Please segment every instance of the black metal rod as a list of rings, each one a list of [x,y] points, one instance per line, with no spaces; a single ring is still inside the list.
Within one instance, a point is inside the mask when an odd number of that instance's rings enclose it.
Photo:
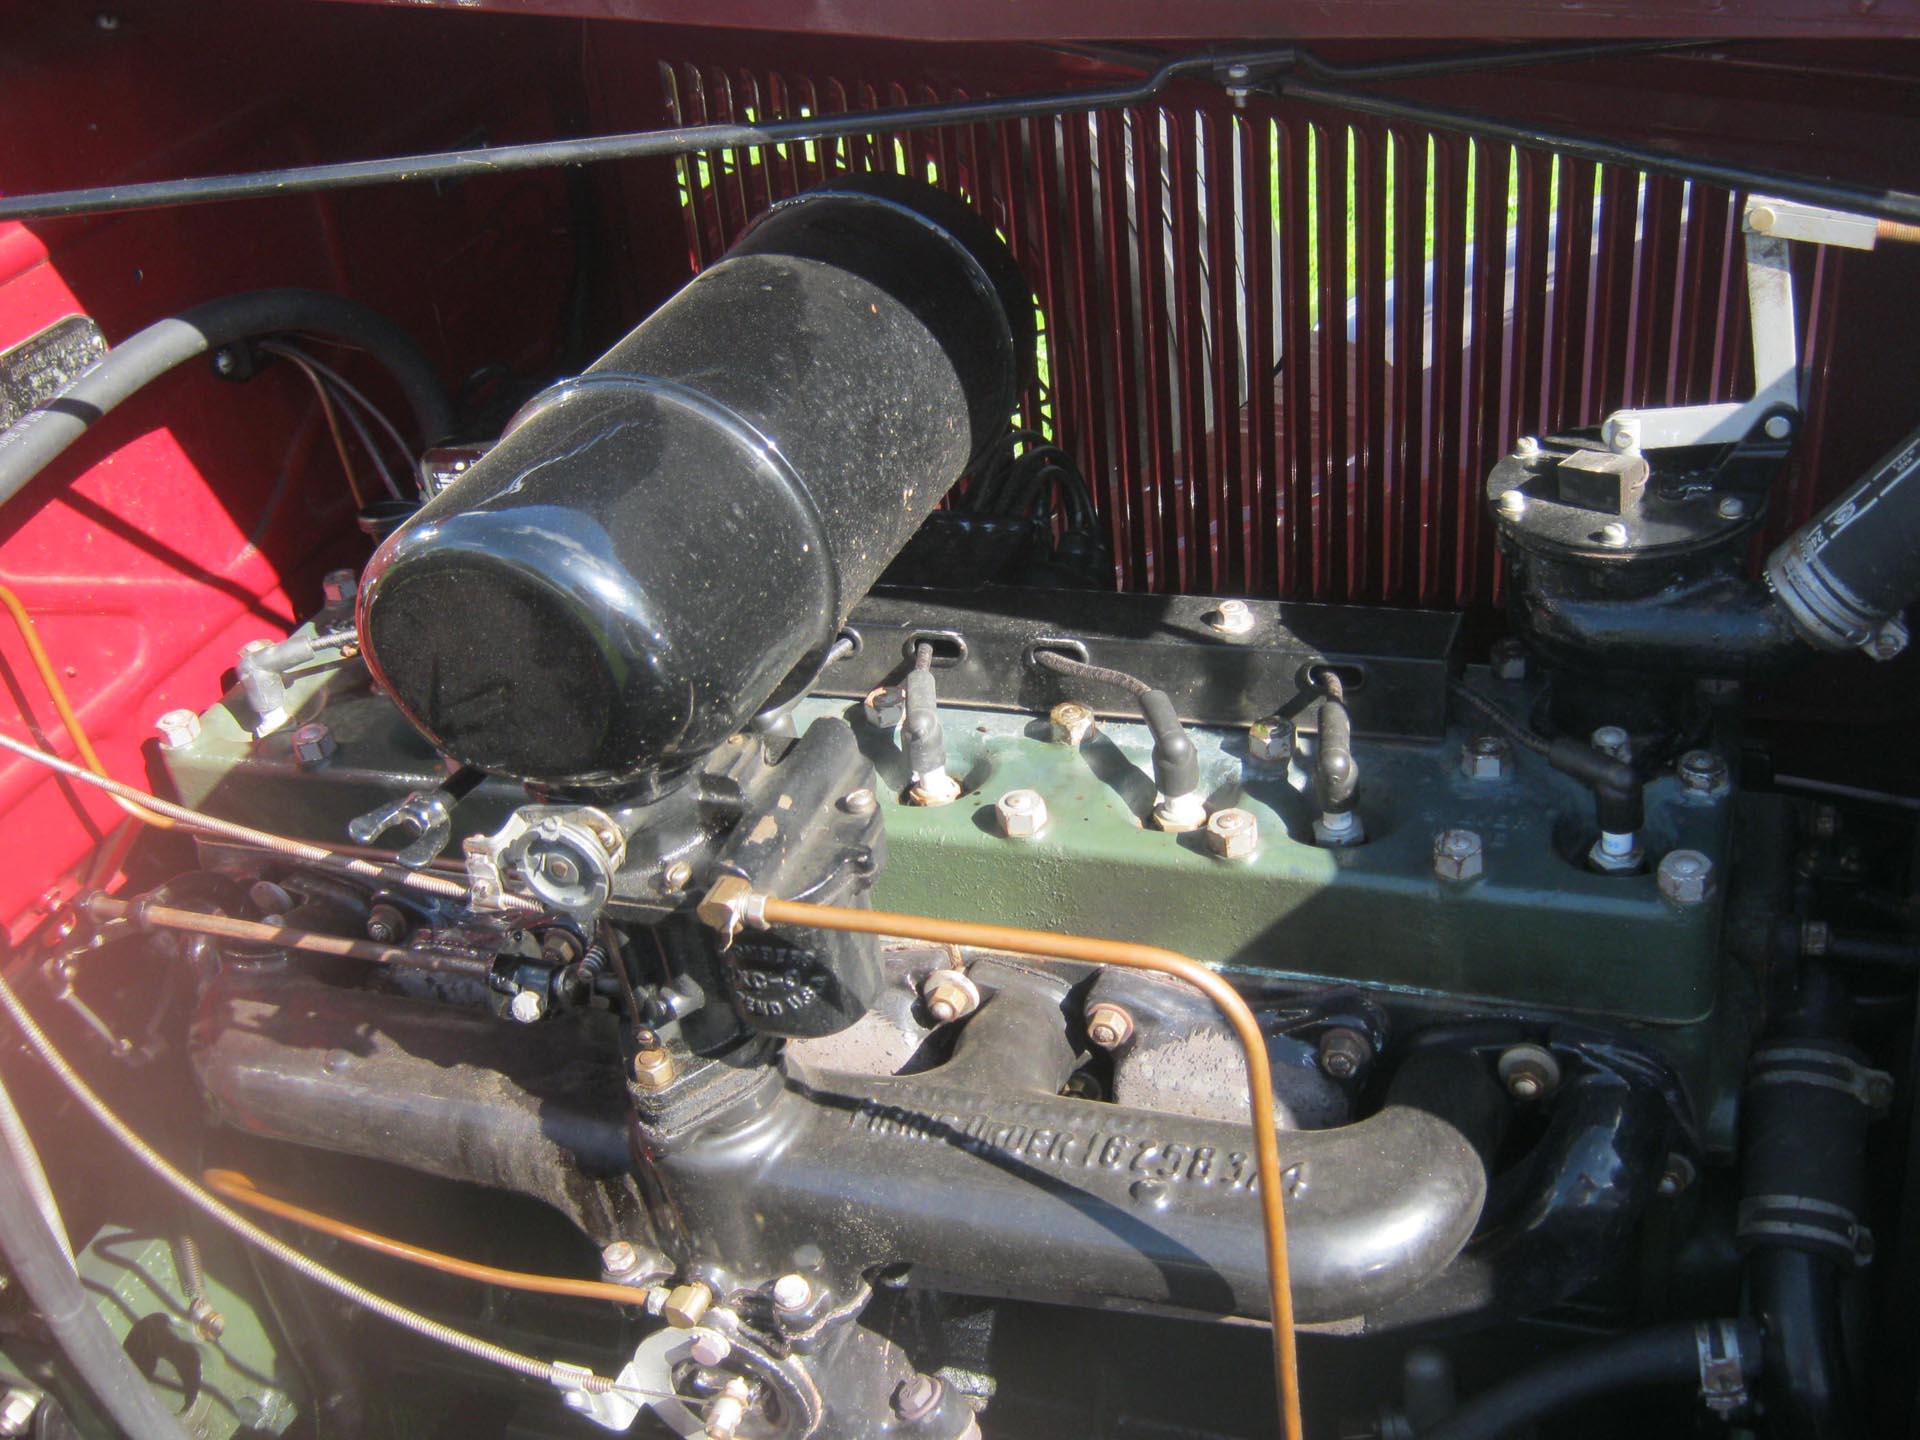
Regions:
[[[1230,86],[1266,84],[1281,96],[1416,122],[1593,159],[1900,220],[1920,221],[1920,195],[1897,191],[1875,191],[1812,177],[1756,170],[1506,122],[1491,117],[1294,79],[1274,80],[1274,72],[1292,70],[1354,82],[1418,78],[1615,56],[1676,47],[1662,41],[1501,50],[1339,68],[1295,47],[1185,56],[1163,62],[1138,84],[815,116],[753,125],[702,125],[166,181],[104,186],[0,198],[0,220],[42,219],[299,194],[325,190],[436,180],[623,160],[684,156],[710,150],[825,141],[847,135],[946,127],[1132,107],[1152,101],[1177,78],[1204,74]]]
[[[1730,190],[1765,193],[1849,212],[1920,223],[1920,194],[1893,190],[1879,190],[1802,175],[1758,169],[1699,157],[1681,155],[1587,135],[1508,121],[1480,113],[1286,77],[1273,82],[1271,88],[1278,98],[1321,104],[1393,120],[1400,120],[1584,160],[1719,185]]]

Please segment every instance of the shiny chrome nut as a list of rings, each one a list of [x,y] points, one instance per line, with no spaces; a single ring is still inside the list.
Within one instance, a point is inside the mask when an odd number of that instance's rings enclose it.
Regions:
[[[1275,716],[1254,722],[1248,732],[1248,751],[1251,758],[1263,764],[1283,765],[1289,762],[1293,755],[1294,729],[1292,722],[1284,717]]]
[[[1675,905],[1689,906],[1702,903],[1712,896],[1715,882],[1714,867],[1709,857],[1696,850],[1673,850],[1661,859],[1656,871],[1656,882],[1661,894]]]
[[[963,971],[956,969],[940,969],[929,974],[921,984],[921,998],[928,1014],[937,1024],[948,1024],[973,1013],[981,1005],[979,988]]]
[[[1442,882],[1463,883],[1479,878],[1484,872],[1484,848],[1482,838],[1477,832],[1465,829],[1448,829],[1436,834],[1433,845],[1433,872]]]
[[[1461,772],[1469,779],[1479,781],[1497,781],[1507,778],[1513,771],[1513,753],[1511,744],[1502,736],[1490,734],[1473,737],[1462,747]]]
[[[1242,859],[1254,854],[1258,846],[1258,824],[1255,815],[1245,809],[1230,808],[1217,811],[1209,818],[1206,829],[1208,847],[1216,855],[1225,859]]]
[[[1052,740],[1077,749],[1097,732],[1096,717],[1090,708],[1077,702],[1064,702],[1052,708],[1049,718]]]
[[[201,722],[198,714],[190,709],[175,709],[162,714],[155,724],[162,750],[175,750],[191,744],[201,735]]]
[[[1252,610],[1243,600],[1223,600],[1217,608],[1205,617],[1209,628],[1221,635],[1238,636],[1251,632],[1255,626],[1256,619]]]
[[[1027,839],[1035,836],[1047,825],[1048,813],[1044,798],[1037,791],[1030,789],[1017,789],[1005,793],[995,804],[995,811],[1001,835],[1011,839]]]
[[[1683,754],[1677,763],[1676,772],[1684,790],[1689,797],[1704,799],[1717,798],[1727,793],[1731,786],[1729,769],[1726,761],[1715,752],[1704,750],[1692,750]]]
[[[292,752],[296,762],[302,768],[314,768],[326,762],[335,752],[337,746],[328,726],[320,721],[298,726],[291,735]]]
[[[1088,1038],[1094,1045],[1107,1050],[1117,1049],[1131,1039],[1135,1028],[1133,1017],[1123,1006],[1109,1002],[1099,1002],[1088,1009],[1085,1016]]]

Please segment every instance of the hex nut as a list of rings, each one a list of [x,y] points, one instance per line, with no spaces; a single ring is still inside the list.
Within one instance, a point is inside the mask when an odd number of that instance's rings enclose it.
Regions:
[[[920,807],[935,808],[949,804],[959,799],[962,789],[958,781],[945,770],[941,769],[914,778],[908,792],[908,802]]]
[[[1291,721],[1282,716],[1275,716],[1255,722],[1248,729],[1248,751],[1251,758],[1263,764],[1284,765],[1292,759],[1294,744],[1294,727]]]
[[[1498,781],[1506,778],[1512,773],[1513,753],[1511,744],[1502,736],[1489,734],[1472,737],[1462,748],[1461,769],[1466,778],[1477,781]]]
[[[1522,1044],[1511,1047],[1502,1053],[1497,1062],[1497,1073],[1502,1084],[1515,1099],[1526,1101],[1536,1100],[1552,1092],[1559,1084],[1561,1075],[1559,1063],[1550,1051],[1539,1045]]]
[[[699,1324],[712,1306],[715,1294],[705,1282],[695,1281],[672,1288],[661,1310],[662,1317],[670,1324],[678,1328],[690,1328]]]
[[[1344,848],[1362,845],[1366,838],[1364,824],[1357,810],[1349,810],[1345,812],[1322,814],[1313,821],[1312,831],[1316,844],[1325,848]]]
[[[1508,637],[1495,642],[1491,648],[1489,658],[1489,667],[1494,678],[1503,681],[1520,681],[1526,678],[1528,671],[1528,654],[1523,643],[1516,638]]]
[[[1373,1059],[1373,1047],[1364,1035],[1349,1027],[1336,1025],[1321,1036],[1318,1046],[1318,1061],[1323,1072],[1335,1080],[1349,1080],[1360,1074]]]
[[[1629,546],[1631,538],[1628,528],[1620,522],[1608,522],[1602,526],[1599,532],[1599,541],[1604,547],[1612,549],[1623,549]]]
[[[725,1336],[716,1331],[707,1330],[697,1335],[689,1349],[689,1356],[695,1364],[709,1368],[720,1366],[732,1352],[732,1342]]]
[[[776,1309],[789,1314],[805,1311],[812,1302],[814,1294],[813,1287],[807,1277],[798,1273],[788,1273],[777,1278],[771,1288],[771,1298]]]
[[[1435,835],[1433,845],[1433,871],[1437,879],[1450,883],[1465,883],[1478,878],[1484,873],[1484,847],[1482,838],[1476,831],[1455,828],[1442,831]]]
[[[1242,600],[1231,599],[1223,601],[1205,618],[1209,628],[1219,634],[1233,636],[1244,635],[1254,630],[1256,619],[1250,607]]]
[[[377,903],[371,908],[366,925],[366,931],[368,938],[380,944],[393,945],[404,939],[407,932],[406,916],[398,907],[385,903]]]
[[[1656,871],[1656,883],[1661,894],[1676,905],[1688,906],[1703,903],[1712,895],[1715,883],[1714,867],[1710,858],[1698,850],[1681,849],[1671,851],[1661,859]]]
[[[298,726],[290,735],[292,752],[296,762],[301,768],[313,768],[325,763],[335,752],[337,746],[329,727],[320,721]]]
[[[1001,796],[994,807],[1001,835],[1011,839],[1028,839],[1038,835],[1047,823],[1048,813],[1044,798],[1039,792],[1031,789],[1014,789]]]
[[[42,1398],[38,1392],[21,1387],[8,1388],[0,1402],[0,1436],[23,1436],[30,1433],[35,1415],[39,1409]]]
[[[169,711],[160,716],[156,723],[161,748],[169,751],[182,748],[193,743],[200,736],[202,728],[199,715],[192,710],[183,708]]]
[[[611,1277],[620,1278],[631,1274],[638,1269],[640,1262],[639,1252],[632,1243],[623,1240],[611,1243],[602,1249],[602,1266],[604,1273]]]
[[[1677,762],[1676,773],[1685,792],[1692,797],[1711,799],[1725,794],[1731,787],[1729,769],[1725,760],[1715,752],[1697,749],[1683,753]]]
[[[944,1396],[945,1383],[935,1377],[923,1374],[917,1374],[899,1384],[894,1394],[892,1403],[896,1413],[904,1423],[913,1424],[923,1420],[935,1410]]]
[[[671,1053],[662,1046],[641,1047],[636,1053],[631,1066],[635,1087],[648,1092],[664,1089],[675,1077],[675,1065]]]
[[[933,971],[921,984],[921,997],[928,1014],[937,1024],[946,1024],[965,1017],[978,1009],[981,999],[978,987],[964,971],[950,968]]]
[[[1225,808],[1217,811],[1209,818],[1206,829],[1207,842],[1210,850],[1218,857],[1229,860],[1246,858],[1254,854],[1258,847],[1258,820],[1252,812],[1237,808]]]
[[[1135,1023],[1130,1012],[1118,1004],[1102,1001],[1087,1009],[1085,1017],[1088,1037],[1091,1043],[1102,1049],[1113,1050],[1127,1043],[1134,1033]]]
[[[1064,702],[1053,707],[1049,716],[1051,737],[1055,741],[1077,749],[1097,732],[1096,717],[1090,708],[1077,702]]]

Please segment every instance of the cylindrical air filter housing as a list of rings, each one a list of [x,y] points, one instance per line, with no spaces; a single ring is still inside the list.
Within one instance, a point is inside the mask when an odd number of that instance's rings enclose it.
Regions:
[[[775,205],[735,246],[580,376],[529,401],[495,447],[379,546],[359,591],[360,635],[370,669],[398,706],[437,748],[469,765],[567,792],[639,790],[696,764],[764,707],[807,681],[851,609],[984,445],[1004,434],[1034,359],[1032,292],[993,231],[956,200],[912,182],[864,176]]]

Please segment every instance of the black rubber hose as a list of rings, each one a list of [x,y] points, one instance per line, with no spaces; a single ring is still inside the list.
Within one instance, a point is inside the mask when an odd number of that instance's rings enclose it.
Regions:
[[[1567,1408],[1612,1395],[1658,1385],[1700,1384],[1700,1325],[1674,1322],[1562,1353],[1505,1381],[1471,1399],[1443,1423],[1423,1433],[1420,1440],[1499,1440]],[[1757,1370],[1762,1347],[1758,1327],[1748,1320],[1732,1323],[1743,1372],[1750,1378]]]
[[[100,362],[53,399],[26,414],[0,436],[0,504],[4,504],[105,415],[146,386],[190,359],[252,338],[291,333],[315,335],[368,351],[379,359],[395,379],[413,415],[416,441],[423,447],[444,438],[451,425],[451,413],[440,383],[425,355],[405,332],[372,309],[341,296],[295,288],[244,293],[207,303],[149,326],[114,347]]]
[[[8,1145],[0,1145],[0,1249],[81,1385],[120,1432],[136,1440],[185,1440],[185,1434],[173,1413],[142,1376],[82,1286],[76,1272],[42,1214],[22,1162]]]
[[[1359,782],[1359,773],[1351,743],[1352,729],[1350,713],[1345,703],[1343,683],[1329,670],[1320,679],[1326,695],[1320,705],[1319,740],[1314,776],[1316,805],[1322,815],[1345,815],[1354,808]]]

